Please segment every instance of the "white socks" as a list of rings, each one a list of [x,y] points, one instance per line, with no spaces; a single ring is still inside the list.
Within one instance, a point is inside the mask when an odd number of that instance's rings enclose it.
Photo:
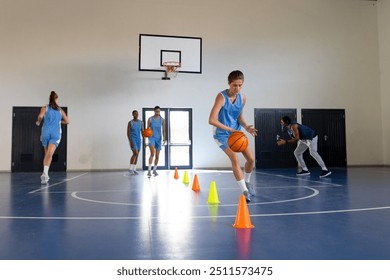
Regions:
[[[237,182],[242,192],[247,191],[248,191],[247,186],[246,188],[245,180],[243,179],[239,181],[237,181]]]
[[[250,181],[251,176],[252,172],[248,173],[247,174],[244,170],[244,176],[245,182],[249,183]]]

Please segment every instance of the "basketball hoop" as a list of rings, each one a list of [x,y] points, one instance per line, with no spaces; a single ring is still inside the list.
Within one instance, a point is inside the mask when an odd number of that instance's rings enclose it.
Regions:
[[[174,78],[176,77],[178,73],[178,69],[181,67],[181,63],[177,61],[165,61],[167,62],[163,62],[163,67],[165,68],[165,72],[164,77],[161,78],[164,80],[170,80],[170,77],[168,76],[172,76]]]

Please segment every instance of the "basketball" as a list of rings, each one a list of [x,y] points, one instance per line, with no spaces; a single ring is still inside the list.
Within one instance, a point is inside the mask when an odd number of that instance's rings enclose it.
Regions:
[[[153,134],[153,132],[151,128],[147,128],[142,132],[144,133],[142,133],[144,137],[151,137]]]
[[[231,134],[228,139],[228,145],[231,150],[235,152],[244,152],[248,145],[248,139],[244,133],[239,131],[236,131]]]

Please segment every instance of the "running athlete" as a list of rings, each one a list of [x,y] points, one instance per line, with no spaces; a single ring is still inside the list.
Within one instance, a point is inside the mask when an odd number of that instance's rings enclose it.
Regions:
[[[300,124],[296,122],[292,122],[290,117],[284,116],[281,121],[282,128],[286,128],[291,138],[290,140],[281,139],[276,143],[279,145],[285,145],[291,143],[298,143],[296,148],[294,152],[294,155],[298,163],[298,169],[297,176],[302,176],[310,174],[303,158],[303,154],[309,147],[310,154],[317,162],[321,168],[322,171],[319,177],[322,178],[331,175],[331,172],[327,168],[323,160],[317,151],[318,145],[318,136],[316,132],[311,128],[307,126]]]
[[[51,91],[49,99],[49,104],[42,107],[38,116],[36,123],[38,127],[43,119],[44,120],[41,132],[41,141],[44,148],[43,172],[41,176],[41,184],[47,184],[49,180],[49,176],[48,173],[50,165],[52,161],[52,157],[61,140],[61,124],[69,124],[69,120],[67,116],[63,110],[59,107],[58,103],[58,96],[55,91]]]
[[[127,135],[131,149],[133,153],[130,159],[130,164],[129,173],[133,175],[138,175],[136,168],[139,152],[141,148],[141,137],[143,129],[143,123],[142,121],[138,119],[138,112],[137,110],[133,110],[132,114],[134,119],[128,122],[127,131]]]
[[[160,115],[161,110],[159,106],[154,107],[154,115],[148,119],[147,127],[152,129],[153,135],[149,139],[150,156],[149,159],[148,171],[147,176],[151,178],[151,172],[153,161],[154,157],[153,175],[156,176],[158,175],[157,170],[156,172],[159,159],[160,152],[163,144],[165,144],[166,140],[166,136],[165,121]]]
[[[242,72],[237,70],[230,73],[228,77],[228,82],[229,88],[217,94],[214,105],[209,116],[209,124],[213,125],[213,136],[217,144],[226,154],[230,159],[234,176],[242,192],[245,196],[247,202],[250,202],[252,196],[256,194],[253,186],[250,182],[250,178],[254,167],[254,156],[252,151],[249,146],[246,149],[242,154],[246,160],[244,167],[244,173],[242,172],[237,154],[230,149],[227,143],[228,138],[233,131],[240,131],[242,127],[253,136],[257,136],[257,131],[252,125],[248,125],[245,120],[242,113],[246,102],[246,96],[240,92],[244,81],[244,76]]]

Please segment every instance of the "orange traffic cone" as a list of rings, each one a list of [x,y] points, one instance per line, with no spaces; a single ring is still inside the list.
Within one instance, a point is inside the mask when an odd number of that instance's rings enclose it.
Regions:
[[[200,186],[199,184],[197,175],[195,174],[194,176],[192,188],[193,191],[200,191]]]
[[[174,179],[176,179],[176,181],[179,177],[178,171],[177,167],[175,168]]]
[[[236,216],[235,224],[233,224],[233,227],[236,228],[253,228],[255,227],[251,222],[248,208],[245,197],[246,196],[242,195],[241,194],[238,206],[238,208]]]

